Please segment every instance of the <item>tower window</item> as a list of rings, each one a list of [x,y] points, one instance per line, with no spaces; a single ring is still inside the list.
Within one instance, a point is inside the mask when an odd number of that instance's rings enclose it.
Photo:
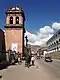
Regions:
[[[10,24],[13,24],[13,17],[11,15],[10,20]]]
[[[19,24],[19,17],[16,17],[16,24]]]

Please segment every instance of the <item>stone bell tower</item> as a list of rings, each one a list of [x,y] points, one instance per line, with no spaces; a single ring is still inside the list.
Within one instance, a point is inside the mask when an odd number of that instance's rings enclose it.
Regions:
[[[15,51],[20,53],[23,54],[24,42],[24,31],[25,33],[24,24],[25,18],[24,13],[22,9],[22,8],[15,7],[13,8],[9,8],[6,12],[6,18],[5,31],[5,41],[6,47],[6,51],[10,49],[13,51],[15,50]]]

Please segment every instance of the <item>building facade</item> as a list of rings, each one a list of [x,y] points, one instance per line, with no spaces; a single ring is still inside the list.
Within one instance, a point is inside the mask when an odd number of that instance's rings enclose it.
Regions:
[[[4,32],[1,28],[0,30],[0,63],[2,60],[6,60],[5,47],[5,39]]]
[[[25,31],[24,24],[25,18],[24,13],[22,9],[22,8],[15,7],[13,8],[9,8],[6,12],[6,23],[4,27],[5,27],[5,40],[6,50],[7,52],[10,48],[12,51],[16,51],[17,54],[18,52],[23,55],[23,53],[24,49],[23,51],[24,45],[24,35]]]
[[[1,28],[0,30],[0,53],[2,53],[2,51],[5,51],[5,39],[4,32]]]
[[[59,50],[60,50],[60,29],[47,41],[46,45],[47,43],[47,51],[49,52],[53,52]]]

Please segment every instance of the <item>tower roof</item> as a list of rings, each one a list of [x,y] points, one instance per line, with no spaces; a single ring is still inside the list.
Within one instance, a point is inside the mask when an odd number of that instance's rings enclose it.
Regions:
[[[12,10],[20,10],[19,7],[14,7],[12,8],[10,9]]]
[[[23,9],[16,6],[12,8],[8,8],[8,11],[17,11],[15,10],[19,11],[23,11]]]
[[[24,13],[23,9],[16,6],[12,8],[8,8],[8,11],[7,9],[6,14],[8,13],[12,13],[10,12],[14,13],[15,11],[15,13],[19,12],[20,13]]]
[[[23,8],[18,8],[20,7],[16,6],[12,8],[8,8],[8,9],[5,13],[7,14],[5,15],[10,14],[22,14],[23,18],[24,16],[24,20],[25,22],[25,17],[24,13]]]

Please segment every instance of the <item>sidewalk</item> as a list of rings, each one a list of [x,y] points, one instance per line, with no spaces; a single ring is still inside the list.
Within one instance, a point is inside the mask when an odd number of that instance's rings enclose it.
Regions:
[[[54,61],[59,61],[60,63],[60,60],[58,59],[51,59]]]
[[[40,66],[39,68],[39,63],[37,61],[36,59],[35,64],[35,66],[31,66],[30,68],[25,67],[24,63],[23,61],[22,65],[18,65],[18,64],[13,66],[7,67],[9,68],[4,71],[3,69],[2,72],[1,75],[2,73],[2,78],[0,80],[48,80],[46,79],[50,80],[48,75],[47,74],[46,75],[44,71],[43,73],[43,70]]]

